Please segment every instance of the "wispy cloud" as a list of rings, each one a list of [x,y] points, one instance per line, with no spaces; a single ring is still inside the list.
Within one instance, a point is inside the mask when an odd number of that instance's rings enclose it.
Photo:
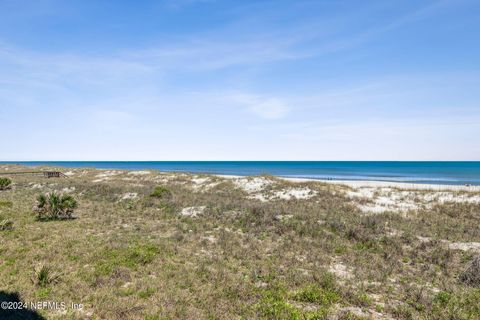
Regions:
[[[279,119],[284,117],[290,112],[290,108],[285,102],[278,98],[274,97],[267,97],[249,94],[241,93],[237,93],[235,94],[227,95],[226,100],[240,105],[250,112],[262,118],[267,119]]]
[[[144,63],[144,64],[160,70],[172,70],[176,69],[196,71],[208,71],[237,66],[254,65],[269,63],[280,61],[300,59],[306,57],[305,53],[295,52],[292,44],[285,40],[269,39],[234,42],[228,42],[207,40],[196,40],[188,41],[176,47],[174,46],[148,49],[127,53],[124,58]]]
[[[437,61],[434,50],[412,54],[412,42],[403,42],[404,47],[395,47],[398,42],[416,35],[401,32],[427,20],[448,14],[451,8],[466,7],[467,0],[400,4],[375,1],[360,4],[356,2],[272,1],[235,2],[231,5],[201,0],[170,0],[157,5],[153,21],[168,12],[167,29],[152,33],[153,20],[145,25],[142,41],[124,41],[123,34],[116,31],[117,19],[98,36],[115,44],[88,50],[46,45],[37,50],[9,36],[10,42],[0,42],[0,119],[12,133],[21,125],[29,128],[12,138],[2,140],[3,149],[15,150],[17,144],[40,155],[42,151],[31,144],[31,137],[72,139],[102,158],[122,157],[122,142],[137,152],[135,158],[196,157],[277,158],[294,157],[306,159],[328,158],[329,153],[335,153],[338,158],[347,159],[353,155],[366,158],[388,154],[408,153],[409,145],[425,157],[421,144],[429,146],[425,141],[413,141],[416,135],[427,137],[437,146],[444,141],[458,151],[456,139],[463,138],[464,147],[478,133],[478,84],[480,80],[476,60],[463,70]],[[33,15],[44,23],[43,15],[62,16],[63,9],[74,13],[75,9],[65,4],[59,9],[49,0],[49,9],[41,10],[41,5],[30,14],[17,16],[20,22]],[[476,52],[478,48],[469,44],[453,52],[452,61]],[[215,23],[196,15],[217,7]],[[39,121],[53,116],[66,120],[45,126]],[[69,27],[78,33],[85,22],[82,18]],[[466,40],[455,35],[456,44]],[[444,40],[433,27],[431,33]],[[83,154],[72,149],[72,157]],[[15,159],[15,151],[9,151],[10,158]],[[185,26],[194,17],[197,23]],[[143,7],[135,7],[140,17]],[[180,16],[183,20],[177,23],[171,22]],[[60,39],[67,35],[54,32]],[[224,154],[213,153],[220,149]],[[420,61],[428,61],[424,67]]]
[[[310,22],[287,28],[282,32],[276,31],[254,33],[246,37],[238,37],[238,24],[226,28],[219,38],[218,32],[196,33],[192,36],[179,38],[167,45],[162,44],[141,48],[114,51],[99,56],[73,53],[69,54],[42,53],[32,52],[0,42],[0,58],[7,68],[14,66],[35,71],[31,74],[49,74],[52,79],[58,76],[84,78],[93,82],[99,78],[121,78],[136,73],[156,72],[166,74],[179,70],[208,72],[229,67],[263,65],[271,63],[293,60],[300,60],[351,49],[364,43],[384,33],[429,16],[441,10],[445,10],[457,2],[443,0],[420,8],[397,18],[389,23],[358,30],[348,35],[343,35],[332,38],[335,32],[326,30],[337,27],[330,22],[326,25]],[[166,3],[182,5],[200,2],[209,2],[213,0],[173,0]]]

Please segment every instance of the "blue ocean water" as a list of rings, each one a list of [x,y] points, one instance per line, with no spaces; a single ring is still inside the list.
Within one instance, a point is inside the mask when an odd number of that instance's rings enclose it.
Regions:
[[[235,175],[251,175],[268,174],[277,176],[337,180],[361,180],[437,184],[444,184],[461,185],[465,184],[480,185],[480,161],[463,162],[463,161],[449,162],[431,161],[427,162],[405,161],[398,162],[392,161],[124,161],[31,161],[27,162],[0,162],[0,163],[19,164],[30,166],[48,165],[77,168],[82,167],[91,167],[101,169],[114,169],[137,170],[151,169],[163,171],[170,171]]]

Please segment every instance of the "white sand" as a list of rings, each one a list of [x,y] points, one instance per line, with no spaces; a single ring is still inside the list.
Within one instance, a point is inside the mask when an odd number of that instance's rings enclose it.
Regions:
[[[480,203],[480,195],[474,192],[458,191],[440,191],[423,189],[415,190],[405,190],[387,187],[359,187],[352,190],[348,189],[344,194],[355,202],[361,211],[373,213],[381,213],[389,211],[396,212],[404,212],[424,208],[432,208],[435,204],[452,203]],[[368,200],[366,202],[361,200]]]
[[[274,218],[279,221],[285,221],[293,218],[293,215],[289,214],[283,215],[279,214],[281,215],[276,215]]]
[[[239,188],[243,190],[248,193],[252,193],[257,192],[264,190],[267,186],[273,183],[273,182],[263,177],[247,177],[227,176],[223,176],[221,177],[228,178],[234,178],[233,183]]]
[[[247,198],[256,199],[265,202],[273,200],[292,200],[290,199],[304,200],[309,199],[315,196],[318,192],[307,187],[299,187],[297,188],[288,188],[281,190],[266,192],[261,192],[252,194]]]
[[[196,217],[204,212],[206,208],[206,206],[198,206],[196,207],[187,207],[182,209],[181,214],[181,215],[186,216],[192,217]]]
[[[121,200],[132,200],[137,198],[138,197],[138,193],[125,193],[121,198]]]
[[[338,277],[342,279],[349,279],[353,278],[353,273],[351,269],[345,265],[341,263],[334,263],[329,267],[329,271]]]
[[[309,199],[316,195],[318,191],[311,190],[311,189],[307,187],[302,187],[304,188],[290,188],[285,190],[279,191],[274,192],[274,196],[284,200],[289,200],[293,198],[298,199]]]
[[[123,173],[120,171],[105,171],[105,172],[98,174],[94,177],[98,178],[105,178],[114,176]]]
[[[411,190],[421,190],[444,191],[467,191],[480,192],[480,186],[451,185],[433,184],[425,184],[407,183],[399,182],[379,181],[347,180],[328,180],[308,178],[299,178],[277,177],[278,178],[287,181],[297,183],[315,182],[339,185],[344,185],[353,188],[369,187],[376,188],[380,187],[385,188],[393,188]],[[229,179],[246,179],[249,177],[234,175],[215,175],[219,177]],[[257,178],[261,180],[266,178]]]
[[[456,191],[469,191],[480,192],[480,186],[451,185],[433,184],[425,184],[405,183],[399,182],[377,181],[336,180],[323,180],[315,179],[293,178],[280,178],[292,182],[317,182],[341,185],[345,185],[353,188],[370,187],[376,188],[381,187],[388,188],[394,188],[412,190],[424,190],[441,191],[445,190]]]
[[[480,250],[480,243],[478,242],[451,242],[453,243],[449,243],[448,246],[449,248],[454,250],[469,251],[475,251],[479,252]]]
[[[339,191],[344,193],[363,213],[378,214],[386,212],[400,212],[405,213],[424,208],[431,208],[434,204],[451,202],[462,203],[480,203],[480,186],[444,185],[419,184],[379,181],[346,181],[293,178],[283,178],[278,178],[295,183],[309,183],[314,182],[338,185],[340,187]],[[262,201],[300,199],[308,199],[316,195],[317,191],[313,190],[307,187],[292,187],[277,191],[265,189],[276,181],[262,177],[248,177],[219,175],[226,179],[233,179],[234,184],[248,193],[248,198]]]
[[[148,175],[152,172],[148,171],[131,171],[127,174],[131,175],[140,176],[144,175]]]
[[[192,188],[195,192],[202,191],[207,191],[221,183],[212,181],[212,179],[208,177],[195,177],[191,179],[192,183],[193,183]]]
[[[478,242],[453,242],[446,240],[440,240],[441,244],[442,243],[450,249],[452,250],[471,251],[476,252],[480,252],[480,243]],[[417,236],[417,239],[421,242],[427,243],[428,242],[432,241],[432,238],[427,237]]]
[[[338,185],[348,198],[363,212],[373,214],[388,212],[405,212],[426,208],[431,208],[434,204],[451,202],[462,203],[480,203],[480,195],[475,193],[480,192],[480,186],[442,185],[417,184],[379,181],[346,181],[293,178],[278,178],[295,183],[309,183],[314,182]],[[219,175],[226,179],[233,179],[234,184],[249,194],[248,198],[262,201],[300,199],[308,199],[316,195],[317,191],[311,189],[307,187],[292,187],[277,191],[264,189],[276,182],[263,177],[248,177]]]
[[[65,188],[64,188],[60,191],[67,193],[71,193],[75,191],[77,189],[74,187],[67,187]]]

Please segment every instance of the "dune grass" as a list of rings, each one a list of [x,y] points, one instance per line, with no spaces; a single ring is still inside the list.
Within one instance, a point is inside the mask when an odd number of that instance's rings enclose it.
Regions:
[[[0,232],[0,290],[18,293],[23,301],[49,300],[84,304],[81,310],[38,310],[48,319],[368,319],[372,317],[398,319],[480,319],[480,290],[461,276],[472,264],[477,254],[471,250],[462,251],[449,248],[445,241],[479,242],[480,204],[448,203],[402,214],[391,212],[373,215],[363,214],[338,186],[310,182],[294,184],[270,177],[275,183],[275,190],[304,187],[315,191],[315,195],[307,199],[275,200],[264,202],[252,198],[230,180],[209,176],[204,188],[197,188],[189,175],[152,173],[148,175],[134,175],[121,171],[95,183],[102,171],[76,168],[69,179],[46,179],[35,177],[15,177],[14,188],[0,192],[0,220],[12,221],[10,227]],[[79,203],[73,220],[37,220],[32,209],[39,194],[48,192],[67,193]],[[182,208],[205,207],[197,217],[181,216]]]

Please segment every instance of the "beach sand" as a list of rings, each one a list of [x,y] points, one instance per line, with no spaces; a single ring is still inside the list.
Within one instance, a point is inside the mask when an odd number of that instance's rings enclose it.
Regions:
[[[278,178],[286,181],[299,183],[308,182],[316,182],[347,186],[353,188],[361,188],[365,187],[378,188],[393,188],[411,190],[419,190],[442,191],[465,191],[480,192],[480,186],[453,185],[433,184],[428,184],[406,183],[400,182],[378,181],[354,180],[328,180],[320,179],[279,177]],[[219,177],[234,179],[242,178],[244,176],[232,175],[216,175]]]
[[[323,183],[327,183],[345,185],[353,188],[370,187],[383,187],[403,189],[416,190],[446,191],[465,191],[480,192],[480,186],[453,185],[431,184],[401,183],[403,182],[374,181],[338,180],[322,180],[308,179],[286,178],[282,178],[288,181],[295,182],[318,181]]]

